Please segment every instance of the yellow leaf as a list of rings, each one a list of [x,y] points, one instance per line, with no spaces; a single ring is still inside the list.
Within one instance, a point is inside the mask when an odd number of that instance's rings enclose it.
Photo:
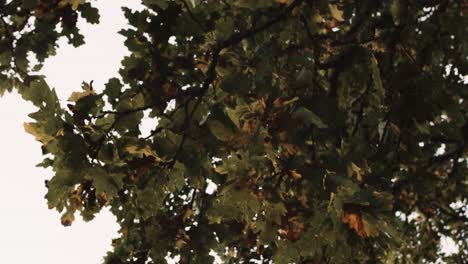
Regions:
[[[352,161],[348,167],[348,174],[349,176],[356,175],[356,179],[360,182],[363,180],[362,178],[361,171],[363,170],[354,163]]]
[[[160,162],[161,160],[157,155],[157,154],[152,151],[149,146],[145,146],[144,148],[141,148],[135,145],[130,145],[126,147],[127,152],[134,155],[150,157],[150,156],[155,158],[155,161]]]
[[[58,3],[58,7],[62,8],[69,4],[68,1],[69,0],[62,0]]]
[[[59,7],[62,8],[66,6],[67,4],[71,5],[71,6],[73,10],[77,10],[79,6],[85,2],[85,0],[61,0],[58,4]]]
[[[34,136],[36,140],[44,144],[46,144],[55,138],[51,136],[46,134],[38,125],[37,123],[24,123],[24,128],[26,132]]]
[[[221,224],[222,222],[222,218],[219,216],[215,217],[211,217],[208,222],[210,223],[208,224]]]
[[[77,9],[79,5],[84,3],[84,0],[70,0],[72,7],[73,10],[77,10]]]
[[[333,18],[340,22],[344,21],[343,15],[343,11],[339,10],[337,6],[338,5],[333,4],[329,4],[329,9],[331,14]]]
[[[299,97],[295,97],[289,100],[284,99],[286,98],[278,98],[273,102],[273,106],[277,108],[286,106],[295,102],[299,100]]]
[[[290,170],[291,175],[294,179],[298,180],[298,179],[302,178],[302,175],[295,170]]]
[[[73,102],[75,102],[79,100],[80,98],[93,94],[93,92],[87,91],[83,92],[73,92],[69,98],[68,101]]]
[[[179,240],[176,240],[175,244],[176,248],[180,249],[184,247],[184,246],[188,243],[182,239],[177,239]]]
[[[228,173],[227,169],[223,166],[215,166],[214,169],[215,172],[219,174],[224,175],[228,174]]]

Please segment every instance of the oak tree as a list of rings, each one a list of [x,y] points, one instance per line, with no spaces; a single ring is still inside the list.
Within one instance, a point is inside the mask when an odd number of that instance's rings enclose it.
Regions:
[[[165,263],[166,256],[179,257],[179,263],[213,263],[213,251],[227,263],[426,263],[442,260],[448,263],[462,263],[468,259],[467,85],[468,65],[468,6],[467,0],[388,0],[331,1],[319,0],[142,0],[145,8],[139,11],[122,8],[130,26],[120,31],[131,54],[123,58],[119,74],[102,88],[86,83],[70,96],[68,105],[61,105],[55,92],[38,72],[46,58],[54,54],[58,38],[65,37],[76,47],[85,43],[76,25],[78,19],[99,23],[99,11],[87,0],[0,0],[0,94],[14,89],[39,109],[29,116],[36,121],[24,124],[25,130],[41,142],[44,159],[40,166],[53,168],[54,176],[46,184],[48,206],[62,212],[62,225],[70,225],[79,213],[84,220],[90,220],[105,206],[117,217],[121,235],[112,241],[113,249],[105,258],[105,263]],[[459,252],[447,257],[440,249],[440,239],[444,236],[454,239]],[[142,135],[140,127],[143,117],[158,121],[149,135]]]

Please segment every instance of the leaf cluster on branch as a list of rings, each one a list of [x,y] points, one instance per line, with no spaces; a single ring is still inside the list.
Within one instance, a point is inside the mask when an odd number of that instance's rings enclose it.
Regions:
[[[468,3],[463,1],[364,0],[360,1],[288,0],[143,0],[145,8],[140,11],[122,8],[130,26],[120,31],[130,52],[123,60],[118,77],[112,78],[103,88],[84,83],[82,90],[72,94],[66,107],[60,105],[57,95],[37,72],[46,58],[54,54],[59,37],[67,37],[75,47],[84,43],[76,25],[79,15],[91,23],[99,23],[98,10],[85,0],[0,0],[0,94],[15,89],[39,109],[29,116],[36,121],[25,124],[25,130],[41,142],[45,158],[40,166],[53,168],[54,176],[46,184],[48,206],[62,212],[62,225],[71,225],[77,213],[89,221],[104,207],[110,207],[121,228],[104,263],[165,263],[168,256],[179,257],[179,263],[213,263],[214,253],[226,263],[412,263],[426,263],[442,259],[449,263],[462,263],[468,259],[468,225],[467,96],[466,77],[468,73]],[[446,257],[440,249],[441,236],[451,237],[458,247],[458,253]],[[143,135],[140,126],[143,118],[158,120],[150,135]],[[29,62],[31,54],[36,57],[35,63]]]

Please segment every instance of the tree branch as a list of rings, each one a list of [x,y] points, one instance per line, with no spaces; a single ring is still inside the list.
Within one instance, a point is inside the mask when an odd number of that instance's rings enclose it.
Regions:
[[[206,80],[202,83],[201,93],[193,108],[189,114],[186,118],[184,122],[184,130],[183,134],[182,139],[171,162],[171,167],[173,165],[180,154],[181,153],[187,137],[187,134],[190,122],[195,112],[199,106],[201,102],[203,97],[209,88],[212,82],[216,79],[217,75],[215,71],[221,51],[226,48],[235,45],[239,43],[243,40],[251,37],[258,33],[263,31],[280,21],[284,18],[296,7],[305,0],[296,0],[290,5],[286,8],[278,15],[258,28],[256,28],[243,32],[236,33],[234,34],[226,40],[222,42],[213,49],[212,55],[212,59],[208,67]],[[185,108],[187,107],[190,100],[191,99],[187,99]]]

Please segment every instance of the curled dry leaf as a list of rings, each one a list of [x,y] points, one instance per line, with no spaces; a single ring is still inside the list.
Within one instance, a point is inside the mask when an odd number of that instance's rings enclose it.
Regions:
[[[361,214],[360,212],[350,212],[344,211],[342,218],[343,223],[348,224],[348,226],[352,229],[362,238],[363,238],[367,237],[367,233],[365,231],[362,219]]]

